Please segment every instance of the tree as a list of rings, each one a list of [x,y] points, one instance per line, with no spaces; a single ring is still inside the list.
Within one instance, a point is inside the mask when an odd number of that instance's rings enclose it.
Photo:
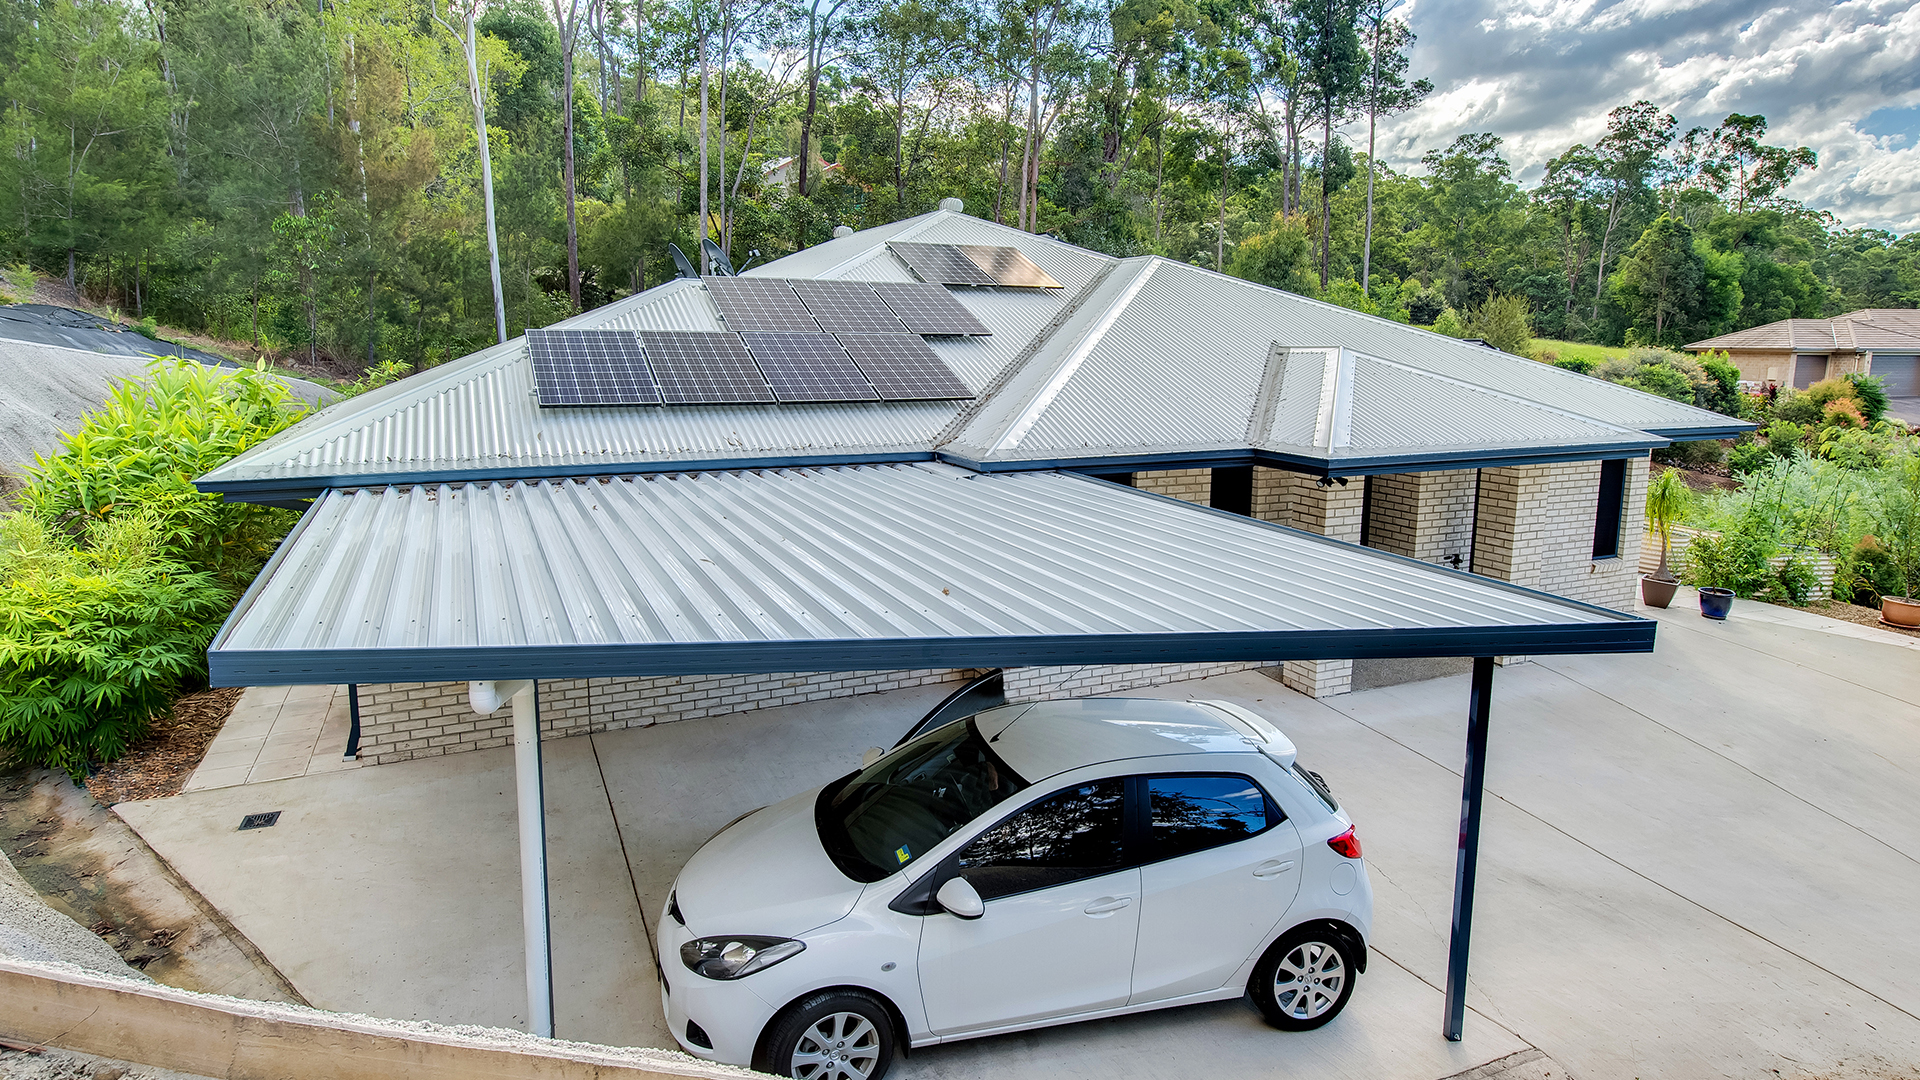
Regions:
[[[1685,139],[1689,157],[1697,162],[1698,177],[1711,192],[1724,198],[1731,194],[1732,210],[1736,214],[1771,205],[1800,172],[1817,168],[1817,154],[1809,147],[1785,148],[1760,143],[1769,126],[1763,115],[1731,114],[1710,132],[1700,127],[1689,131]]]
[[[1634,329],[1651,329],[1647,344],[1666,344],[1672,336],[1670,331],[1693,320],[1701,305],[1706,275],[1705,262],[1694,249],[1692,233],[1684,223],[1663,214],[1648,227],[1626,256],[1614,278],[1612,295],[1628,316]]]
[[[1359,15],[1359,0],[1297,0],[1294,8],[1304,82],[1310,90],[1321,120],[1322,136],[1320,259],[1320,287],[1328,288],[1331,219],[1330,186],[1326,162],[1332,155],[1335,127],[1343,122],[1363,86],[1367,60],[1355,25]]]
[[[1613,233],[1634,204],[1649,193],[1649,182],[1659,165],[1659,156],[1670,142],[1678,120],[1644,100],[1614,109],[1608,116],[1608,131],[1597,143],[1591,159],[1594,183],[1602,208],[1602,226],[1597,266],[1594,311],[1596,318],[1606,279],[1608,250]]]
[[[563,186],[566,209],[567,279],[569,299],[577,311],[582,307],[575,151],[575,89],[574,58],[579,35],[580,0],[553,0],[549,0],[559,35],[561,58],[561,100],[563,151]],[[705,72],[703,55],[702,78],[703,82],[702,115],[704,135],[704,88]],[[704,181],[704,145],[703,141],[703,177]]]
[[[1365,82],[1365,94],[1368,120],[1366,213],[1362,255],[1361,286],[1363,293],[1369,291],[1374,217],[1374,194],[1376,166],[1376,131],[1378,118],[1413,109],[1432,92],[1433,84],[1425,79],[1408,82],[1406,77],[1414,35],[1405,23],[1387,17],[1406,0],[1361,0],[1359,14],[1366,33],[1367,67]]]
[[[457,29],[434,13],[435,20],[460,41],[466,62],[469,93],[473,111],[478,153],[481,168],[489,263],[497,336],[500,343],[507,342],[505,302],[501,279],[499,249],[495,214],[492,167],[485,110],[486,86],[481,82],[476,53],[479,34],[476,25],[479,0],[467,0],[460,10],[462,25]]]

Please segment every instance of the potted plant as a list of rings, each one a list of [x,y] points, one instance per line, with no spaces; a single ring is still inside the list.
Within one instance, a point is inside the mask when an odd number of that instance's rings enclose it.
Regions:
[[[1768,561],[1773,545],[1759,522],[1749,516],[1720,534],[1702,532],[1692,536],[1687,551],[1688,580],[1698,586],[1701,613],[1706,618],[1721,620],[1727,618],[1736,595],[1751,596],[1772,577],[1772,569]]]
[[[1881,596],[1881,620],[1887,624],[1907,628],[1920,628],[1920,599],[1915,599],[1916,585],[1920,585],[1920,460],[1909,458],[1902,462],[1877,494],[1874,503],[1874,517],[1880,544],[1898,575],[1903,596]]]
[[[1659,540],[1661,547],[1660,561],[1655,572],[1641,577],[1642,600],[1649,606],[1664,608],[1668,606],[1679,583],[1670,567],[1672,530],[1684,511],[1691,493],[1674,468],[1663,471],[1649,484],[1646,503],[1646,514],[1650,527]]]

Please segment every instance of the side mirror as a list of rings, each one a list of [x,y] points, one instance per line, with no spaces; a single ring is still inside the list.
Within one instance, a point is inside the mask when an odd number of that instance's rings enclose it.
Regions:
[[[984,903],[977,891],[965,878],[956,876],[943,884],[935,893],[934,899],[943,909],[957,917],[966,920],[978,919],[984,915]]]
[[[886,754],[885,749],[878,747],[869,747],[863,752],[861,760],[861,769],[870,766]]]

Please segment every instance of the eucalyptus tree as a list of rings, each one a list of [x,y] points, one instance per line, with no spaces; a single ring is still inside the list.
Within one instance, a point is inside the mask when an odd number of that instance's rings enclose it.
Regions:
[[[1773,204],[1785,188],[1802,172],[1817,168],[1818,156],[1811,148],[1770,146],[1761,142],[1769,127],[1763,115],[1731,114],[1710,132],[1700,127],[1689,131],[1685,139],[1690,156],[1698,162],[1698,175],[1705,188],[1731,203],[1730,209],[1737,214]]]
[[[1344,123],[1363,89],[1366,57],[1357,28],[1360,0],[1296,0],[1293,16],[1299,43],[1303,81],[1310,92],[1322,126],[1320,184],[1320,285],[1323,290],[1328,286],[1331,222],[1330,164],[1334,156],[1334,129]]]
[[[1661,155],[1671,142],[1678,121],[1644,99],[1610,111],[1607,132],[1597,142],[1589,161],[1600,202],[1601,234],[1597,260],[1593,315],[1597,319],[1608,272],[1608,256],[1612,237],[1630,211],[1647,196],[1663,165]]]
[[[1365,94],[1368,123],[1366,212],[1362,254],[1361,288],[1363,293],[1369,292],[1374,215],[1377,118],[1413,109],[1433,91],[1433,83],[1424,79],[1409,81],[1406,77],[1415,36],[1405,22],[1388,17],[1406,0],[1361,0],[1359,14],[1366,40],[1367,64]]]
[[[473,113],[480,167],[490,275],[497,339],[503,344],[508,340],[495,210],[492,165],[485,108],[486,86],[481,80],[476,48],[480,35],[476,27],[480,0],[465,0],[458,9],[449,8],[461,21],[458,27],[442,18],[437,11],[431,12],[433,19],[460,42],[466,65],[468,90]]]
[[[561,99],[563,147],[563,184],[566,215],[567,279],[569,296],[575,310],[581,309],[581,287],[575,153],[574,60],[580,32],[582,0],[549,0],[559,37],[562,64]]]

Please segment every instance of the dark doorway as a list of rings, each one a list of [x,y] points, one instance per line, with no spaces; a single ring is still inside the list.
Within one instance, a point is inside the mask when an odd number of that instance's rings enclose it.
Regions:
[[[1213,468],[1211,478],[1211,491],[1209,505],[1213,508],[1245,516],[1252,516],[1253,466]]]

